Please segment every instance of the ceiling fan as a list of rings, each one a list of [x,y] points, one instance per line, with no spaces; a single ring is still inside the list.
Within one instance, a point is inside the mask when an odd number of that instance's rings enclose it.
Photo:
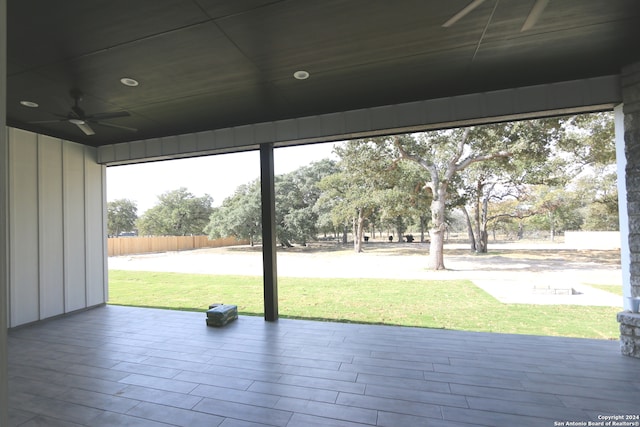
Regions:
[[[550,0],[536,0],[523,25],[521,32],[531,29],[537,22]],[[451,26],[482,4],[486,0],[474,0],[454,15],[441,26],[445,27],[449,27]],[[497,7],[497,0],[496,5]]]
[[[115,128],[134,132],[138,129],[105,122],[103,120],[125,117],[129,117],[130,113],[126,111],[97,113],[91,114],[86,114],[84,110],[78,106],[84,94],[78,90],[73,90],[69,93],[74,100],[74,104],[66,115],[58,114],[53,114],[61,119],[54,120],[34,121],[28,123],[39,124],[62,122],[67,122],[72,124],[79,128],[85,135],[89,136],[96,134],[90,124],[97,124],[102,126]]]

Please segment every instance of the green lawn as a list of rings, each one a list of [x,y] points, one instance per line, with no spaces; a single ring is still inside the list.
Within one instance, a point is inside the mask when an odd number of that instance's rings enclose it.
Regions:
[[[613,307],[556,306],[511,304],[502,304],[467,280],[434,281],[378,279],[340,279],[282,278],[278,279],[279,311],[281,317],[360,323],[370,323],[474,331],[611,339],[617,339],[619,335],[616,314],[620,310]],[[110,270],[109,274],[110,304],[194,311],[205,311],[210,303],[219,302],[238,305],[240,315],[263,315],[262,278],[253,276],[232,276],[126,271]]]
[[[621,296],[623,296],[622,286],[620,285],[612,285],[592,284],[588,284],[588,286],[589,286],[609,292]]]

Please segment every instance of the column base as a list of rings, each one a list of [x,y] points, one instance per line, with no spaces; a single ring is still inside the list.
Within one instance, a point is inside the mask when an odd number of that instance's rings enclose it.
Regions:
[[[620,324],[620,335],[621,353],[626,356],[640,358],[640,313],[635,313],[628,311],[617,313],[617,319]]]

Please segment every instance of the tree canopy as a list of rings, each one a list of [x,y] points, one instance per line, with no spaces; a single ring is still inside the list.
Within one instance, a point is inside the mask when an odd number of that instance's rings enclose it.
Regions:
[[[124,198],[125,199],[118,199],[107,203],[107,228],[109,236],[118,236],[123,232],[131,232],[135,230],[137,218],[137,207],[136,203],[128,199]]]
[[[261,210],[260,181],[255,180],[249,183],[239,186],[236,190],[233,195],[224,200],[221,207],[214,208],[210,216],[209,221],[205,228],[205,231],[211,239],[229,236],[235,237],[238,239],[249,239],[252,246],[261,236],[262,225]]]
[[[175,236],[202,235],[212,212],[213,199],[207,194],[198,198],[183,187],[176,190],[166,192],[158,197],[158,204],[144,213],[137,222],[140,235],[171,235]]]
[[[573,229],[617,229],[617,195],[612,115],[608,113],[595,114],[493,124],[346,141],[333,148],[338,161],[325,159],[275,177],[277,239],[282,246],[303,245],[321,235],[342,235],[344,244],[351,232],[355,252],[362,252],[365,233],[385,229],[401,240],[405,233],[420,230],[423,241],[425,228],[430,225],[430,268],[444,269],[443,243],[455,209],[463,211],[472,251],[487,252],[489,234],[498,230],[522,237],[525,229],[546,230],[551,238],[561,231]],[[158,205],[146,212],[137,222],[141,234],[178,235],[208,233],[211,238],[230,236],[255,242],[261,238],[260,182],[256,180],[241,186],[217,208],[212,208],[211,196],[196,197],[183,188],[160,195]],[[132,227],[128,225],[112,226],[109,233]]]
[[[319,229],[318,221],[322,211],[315,208],[321,192],[318,184],[324,177],[335,173],[337,169],[334,160],[324,159],[283,175],[277,176],[275,180],[276,206],[276,228],[277,238],[282,246],[290,246],[294,243],[305,244],[311,239],[315,239]],[[248,239],[253,243],[261,238],[262,228],[260,184],[258,179],[239,187],[232,196],[224,200],[221,207],[214,209],[210,217],[206,230],[211,238],[233,236],[239,239]]]
[[[310,240],[315,239],[319,231],[318,222],[320,211],[315,206],[321,194],[319,184],[324,177],[334,174],[339,170],[334,161],[327,159],[322,160],[300,168],[290,173],[278,176],[275,181],[276,230],[278,239],[283,246],[291,246],[292,242],[304,245]]]

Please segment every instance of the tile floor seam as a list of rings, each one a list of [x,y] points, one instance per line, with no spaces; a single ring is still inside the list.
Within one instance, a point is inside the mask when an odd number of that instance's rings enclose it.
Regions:
[[[500,387],[491,387],[487,386],[483,388],[493,388],[507,392],[520,392],[529,393],[533,395],[543,395],[556,398],[553,400],[557,401],[558,405],[551,405],[554,406],[560,406],[567,407],[559,398],[557,394],[549,392],[538,392],[526,390],[513,390],[508,388]],[[455,395],[465,396],[465,398],[470,397],[484,397],[479,395],[473,395],[465,394],[460,392],[456,392],[452,390],[451,393]],[[493,398],[501,400],[509,401],[515,403],[513,404],[526,402],[527,401],[519,400],[494,397]],[[470,386],[462,384],[453,384],[457,386],[468,387],[483,387],[481,386]],[[548,402],[545,404],[549,404]]]
[[[200,414],[212,415],[219,404],[223,414],[237,416],[234,412],[255,403],[248,411],[248,419],[264,423],[268,408],[297,408],[294,399],[318,396],[319,401],[311,400],[310,413],[326,407],[329,418],[354,420],[390,426],[401,420],[438,425],[438,416],[456,427],[478,415],[476,424],[495,425],[511,424],[519,418],[526,427],[548,422],[550,415],[565,414],[590,419],[596,412],[585,410],[604,396],[608,400],[596,406],[632,407],[640,396],[640,388],[629,375],[638,365],[638,360],[623,359],[615,346],[595,340],[571,340],[560,337],[544,337],[421,330],[283,320],[276,326],[264,323],[263,319],[243,318],[242,328],[225,329],[223,339],[230,343],[251,335],[257,338],[246,349],[248,362],[220,361],[214,358],[204,361],[197,351],[182,354],[184,345],[199,343],[204,347],[218,338],[199,325],[199,313],[176,313],[158,310],[108,306],[69,317],[65,322],[52,322],[45,328],[34,327],[17,332],[22,338],[10,337],[9,384],[16,391],[28,392],[36,400],[16,396],[9,406],[21,424],[37,416],[41,423],[46,417],[97,427],[86,420],[96,415],[99,427],[110,421],[144,423],[128,417],[135,413],[157,421],[164,408],[173,415],[166,420],[178,423],[179,410],[191,411],[195,419],[205,419]],[[130,340],[101,344],[97,338],[104,334],[116,334],[109,325],[118,325],[118,337],[134,322],[139,325],[141,315],[151,327],[138,329],[137,336],[158,336],[157,319],[175,323],[162,344],[155,338],[133,347]],[[195,390],[215,381],[216,373],[235,379],[229,403],[216,403],[204,394],[215,395],[215,388]],[[273,424],[303,426],[305,422],[322,424],[322,419],[293,411],[275,416]],[[58,337],[91,335],[93,349],[79,349],[51,339],[55,329]],[[490,349],[490,363],[480,351],[465,355],[451,344],[463,340],[476,349]],[[328,358],[318,353],[316,364],[313,355],[320,350],[315,337],[327,337],[331,334],[334,347],[327,347]],[[413,357],[396,357],[386,350],[398,351],[402,341]],[[283,364],[261,363],[259,347],[267,345],[270,350],[264,356]],[[253,388],[258,394],[273,388],[275,394],[265,400],[257,394],[242,396]],[[112,369],[118,363],[147,374],[133,374]],[[605,393],[581,392],[582,388],[597,385]],[[562,357],[565,352],[581,355],[578,363]],[[412,368],[412,363],[423,368],[412,374],[396,367]],[[155,367],[167,369],[160,378],[153,375]],[[178,329],[184,337],[172,349]],[[39,354],[51,348],[51,361]],[[543,345],[532,358],[530,350],[536,345]],[[390,344],[382,349],[376,344],[383,339]],[[83,390],[106,395],[93,394],[81,399]],[[359,419],[360,410],[375,411]],[[466,359],[477,368],[464,369]],[[57,396],[68,401],[54,401],[46,396]],[[220,415],[229,424],[241,423]],[[107,357],[91,362],[91,355]],[[333,421],[338,425],[353,425],[346,421]],[[39,343],[38,337],[48,338],[47,344]],[[73,390],[67,397],[61,396],[64,390]],[[340,340],[350,342],[345,346],[339,347]],[[509,370],[498,370],[502,362]],[[276,345],[271,340],[278,331]],[[285,385],[284,394],[276,389]],[[387,385],[400,390],[385,390]],[[425,370],[427,362],[433,371]],[[212,375],[197,379],[200,374]]]

